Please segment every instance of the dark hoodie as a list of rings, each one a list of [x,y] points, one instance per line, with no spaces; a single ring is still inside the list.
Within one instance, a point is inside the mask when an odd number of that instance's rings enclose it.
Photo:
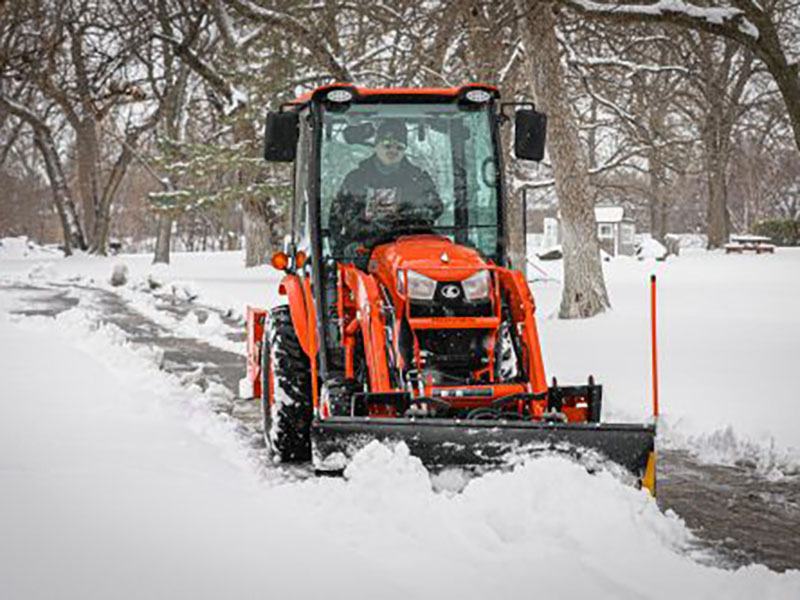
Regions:
[[[412,226],[431,227],[442,212],[443,206],[430,175],[404,158],[397,165],[387,166],[382,164],[375,155],[359,163],[358,167],[347,175],[331,207],[329,225],[334,255],[342,256],[346,247],[354,242],[369,245],[370,240],[384,235],[393,229]]]

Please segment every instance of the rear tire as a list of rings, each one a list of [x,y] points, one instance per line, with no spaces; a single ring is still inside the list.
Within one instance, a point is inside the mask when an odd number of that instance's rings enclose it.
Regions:
[[[264,437],[267,448],[277,460],[287,463],[305,462],[311,459],[310,429],[313,412],[312,406],[310,362],[300,344],[293,326],[288,305],[282,305],[272,309],[269,314],[268,324],[264,331],[261,358],[262,385],[261,402]]]

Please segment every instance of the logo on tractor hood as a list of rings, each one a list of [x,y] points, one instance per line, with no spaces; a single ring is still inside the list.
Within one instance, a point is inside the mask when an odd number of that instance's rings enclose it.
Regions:
[[[450,299],[454,299],[460,296],[461,290],[459,286],[454,284],[450,284],[444,286],[441,290],[441,294],[446,298]]]

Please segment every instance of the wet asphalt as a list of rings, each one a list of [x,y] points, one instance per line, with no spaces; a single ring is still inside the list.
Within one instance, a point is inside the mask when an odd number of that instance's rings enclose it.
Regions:
[[[770,481],[749,465],[733,466],[710,465],[699,462],[686,450],[661,450],[659,454],[658,503],[662,510],[672,510],[683,519],[695,535],[694,549],[710,563],[727,568],[734,568],[753,563],[763,564],[774,570],[800,569],[800,475]],[[225,392],[215,395],[214,410],[234,417],[243,441],[265,457],[258,402],[237,399],[238,382],[245,372],[245,360],[242,355],[215,347],[200,339],[178,335],[132,308],[120,296],[109,290],[75,284],[0,284],[0,293],[10,293],[24,298],[25,306],[14,311],[17,315],[53,317],[78,305],[82,299],[89,299],[99,321],[113,324],[125,333],[130,343],[158,349],[162,356],[160,368],[204,389],[213,382]],[[214,308],[156,291],[156,308],[181,320],[193,312],[202,324],[212,312],[217,313],[229,329],[227,336],[231,341],[244,342],[244,323]]]

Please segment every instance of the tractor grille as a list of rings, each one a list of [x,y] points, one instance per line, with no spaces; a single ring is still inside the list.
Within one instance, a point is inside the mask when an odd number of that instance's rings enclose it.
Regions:
[[[438,282],[433,301],[412,300],[410,306],[411,317],[466,317],[470,316],[481,317],[492,316],[492,308],[490,299],[472,302],[465,300],[462,285],[458,282]]]
[[[453,329],[444,329],[440,330],[417,330],[417,337],[424,356],[426,366],[435,368],[454,377],[467,380],[473,371],[477,370],[486,365],[486,359],[487,355],[485,346],[486,331],[478,329],[461,330]]]

